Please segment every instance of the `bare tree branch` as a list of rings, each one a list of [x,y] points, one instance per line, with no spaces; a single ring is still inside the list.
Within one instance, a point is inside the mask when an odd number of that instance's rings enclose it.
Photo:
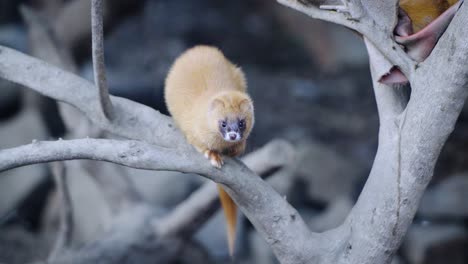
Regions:
[[[433,174],[433,170],[442,147],[453,129],[457,118],[467,97],[468,70],[465,63],[468,58],[468,30],[466,26],[468,22],[468,7],[463,5],[433,51],[430,57],[417,68],[410,80],[412,91],[410,99],[405,109],[401,104],[402,100],[394,96],[395,91],[387,91],[393,87],[375,85],[374,88],[381,118],[381,124],[379,134],[379,147],[370,176],[356,204],[346,222],[341,228],[343,232],[347,232],[350,237],[347,242],[353,248],[336,263],[389,263],[393,254],[398,248],[417,210],[422,195]]]
[[[57,100],[66,102],[78,108],[97,125],[112,133],[129,138],[142,140],[159,146],[137,141],[124,141],[100,140],[99,149],[95,149],[97,141],[86,139],[80,141],[40,142],[0,152],[0,171],[20,165],[17,161],[11,159],[12,156],[18,157],[27,154],[21,161],[21,165],[67,159],[89,159],[109,161],[131,167],[158,170],[172,170],[201,174],[221,184],[260,233],[272,247],[278,258],[284,263],[304,262],[310,259],[313,253],[325,248],[326,244],[319,241],[320,234],[312,234],[296,210],[267,184],[238,161],[228,158],[222,170],[213,169],[203,156],[198,153],[188,144],[169,118],[152,109],[122,98],[112,97],[116,118],[110,121],[97,114],[99,102],[93,91],[94,86],[89,82],[41,61],[7,48],[0,47],[0,77],[22,84]]]
[[[105,68],[104,52],[103,13],[103,0],[91,0],[92,2],[91,10],[92,42],[92,48],[94,76],[94,80],[97,87],[98,88],[100,105],[102,109],[102,113],[109,119],[112,119],[113,115],[113,109],[109,94],[106,77]]]
[[[148,206],[143,203],[132,206],[120,212],[114,220],[109,233],[93,242],[78,249],[60,253],[52,263],[95,263],[98,259],[100,263],[135,263],[137,259],[146,258],[158,259],[160,261],[172,259],[180,255],[180,249],[190,235],[188,231],[193,232],[206,221],[216,210],[217,193],[216,188],[206,187],[215,185],[207,184],[179,206],[178,212],[172,212],[161,219],[154,212],[154,208]],[[285,165],[290,162],[293,157],[293,148],[287,143],[280,140],[274,140],[262,148],[250,154],[245,157],[246,162],[254,168],[261,174],[268,173],[273,169]],[[171,232],[163,226],[167,223],[169,219],[174,219],[179,223],[183,222],[190,223],[188,227],[178,224],[165,227],[174,227]],[[156,232],[148,232],[148,226],[161,221],[162,225],[157,225],[160,229]],[[92,140],[85,144],[94,145],[102,140]],[[180,213],[183,207],[189,211],[185,214]],[[182,216],[183,220],[174,218],[178,215]],[[194,197],[206,197],[200,201]],[[64,159],[68,154],[60,156]],[[116,248],[120,249],[116,255]],[[68,141],[55,141],[64,143]],[[0,155],[0,161],[4,157]],[[97,149],[101,148],[99,143]],[[190,207],[197,204],[195,208]],[[191,221],[197,222],[195,225]],[[38,146],[34,148],[42,148]],[[36,155],[35,151],[32,155]]]
[[[340,12],[329,11],[328,5],[325,5],[320,7],[316,6],[312,3],[308,3],[314,1],[310,1],[304,0],[305,1],[295,0],[276,0],[281,4],[289,7],[307,15],[314,18],[338,24],[343,25],[351,29],[356,30],[356,19],[350,19],[343,14],[347,11],[344,9]]]
[[[400,92],[381,90],[390,88],[376,83],[374,71],[374,88],[381,121],[378,151],[368,180],[356,204],[346,220],[340,227],[321,234],[311,233],[297,212],[282,197],[238,160],[228,158],[222,170],[212,168],[200,154],[187,144],[170,119],[151,109],[118,97],[111,97],[114,108],[115,119],[108,120],[100,115],[99,102],[90,83],[47,64],[10,49],[0,47],[0,77],[22,84],[57,100],[64,101],[78,108],[94,123],[107,131],[133,140],[125,141],[88,139],[52,142],[42,142],[0,151],[0,171],[22,165],[55,160],[78,159],[88,159],[108,161],[132,167],[155,170],[173,170],[200,174],[221,184],[270,245],[281,263],[351,263],[355,264],[388,263],[399,246],[415,214],[420,198],[431,178],[436,161],[443,145],[453,128],[468,93],[464,88],[468,82],[468,68],[464,65],[468,58],[468,27],[468,7],[462,6],[430,57],[418,66],[394,42],[392,35],[396,13],[396,1],[350,0],[342,7],[333,7],[343,13],[312,9],[330,16],[342,16],[369,41],[368,48],[377,50],[389,61],[400,68],[409,79],[412,89],[410,101]],[[209,204],[211,200],[206,198],[205,203]]]
[[[208,218],[218,209],[219,205],[218,190],[215,184],[211,182],[207,182],[183,202],[178,205],[173,211],[163,218],[156,221],[155,225],[158,234],[163,237],[179,235],[177,236],[190,237],[195,231],[199,230],[200,226],[205,223]],[[254,172],[259,175],[268,173],[276,168],[282,167],[292,162],[294,155],[294,150],[290,144],[281,140],[273,140],[261,149],[249,154],[242,159],[245,164]]]
[[[50,142],[38,142],[15,148],[0,151],[0,171],[34,163],[74,159],[89,159],[107,161],[135,168],[157,170],[173,170],[183,172],[200,174],[223,185],[239,206],[244,213],[264,236],[276,252],[279,258],[288,260],[284,263],[291,263],[307,259],[310,252],[313,248],[321,248],[320,243],[312,243],[312,235],[296,210],[292,207],[267,184],[237,160],[227,159],[222,171],[214,168],[194,149],[184,149],[183,151],[155,146],[140,141],[123,141],[100,139],[82,139],[78,140],[65,140]],[[304,246],[309,250],[303,252]],[[271,204],[276,204],[272,209]]]
[[[428,59],[416,66],[396,44],[392,38],[396,12],[396,1],[350,0],[346,5],[351,8],[362,8],[363,12],[354,12],[356,20],[355,29],[365,36],[371,62],[374,89],[380,117],[379,146],[372,170],[364,188],[355,206],[345,222],[338,228],[329,232],[327,239],[334,241],[328,249],[332,253],[323,257],[319,263],[389,263],[394,253],[398,248],[415,214],[421,197],[433,174],[433,170],[441,149],[452,130],[468,94],[465,88],[468,82],[468,70],[465,63],[468,58],[468,30],[465,26],[468,22],[468,8],[463,5],[442,37]],[[400,89],[378,83],[376,70],[375,51],[379,52],[394,65],[400,67],[410,82],[412,91],[410,100]],[[296,1],[280,0],[288,6],[295,5],[299,11],[310,10]],[[314,12],[322,12],[311,6],[315,10],[310,16],[320,18]],[[302,10],[296,6],[301,5]]]
[[[182,135],[176,128],[171,118],[161,114],[153,109],[120,97],[111,96],[114,107],[115,117],[111,122],[99,114],[99,101],[95,94],[95,88],[93,84],[73,74],[64,71],[47,63],[8,48],[0,46],[0,77],[25,86],[30,88],[44,95],[57,100],[61,102],[65,102],[77,108],[83,113],[96,125],[113,134],[128,138],[141,140],[158,145],[172,147],[187,146]]]
[[[60,220],[58,234],[54,246],[49,255],[48,260],[53,262],[60,252],[66,248],[70,246],[71,241],[73,232],[73,211],[71,199],[70,194],[68,187],[66,169],[65,164],[62,162],[51,163],[51,165],[57,192],[58,194],[58,199],[61,203],[60,216]]]
[[[343,5],[322,6],[322,8],[315,6],[307,0],[276,0],[280,3],[314,18],[343,25],[358,32],[369,40],[392,64],[396,66],[409,78],[413,74],[416,64],[395,41],[393,37],[393,30],[396,23],[397,9],[397,0],[386,1],[364,0],[343,0]],[[333,10],[328,10],[331,6]]]
[[[139,169],[160,170],[175,170],[185,172],[190,172],[190,162],[186,162],[182,159],[188,155],[182,155],[181,151],[152,145],[139,141],[126,140],[94,139],[86,138],[88,139],[81,139],[50,141],[37,141],[30,144],[8,149],[0,150],[0,172],[22,166],[40,163],[68,160],[85,159],[111,162],[122,165]],[[204,161],[200,157],[197,162]],[[195,154],[193,150],[190,154]]]

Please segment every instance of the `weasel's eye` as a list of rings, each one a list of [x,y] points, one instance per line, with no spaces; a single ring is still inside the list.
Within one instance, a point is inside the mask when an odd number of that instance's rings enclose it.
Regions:
[[[227,126],[226,121],[222,121],[221,124],[222,127],[225,128]]]
[[[244,128],[245,124],[245,122],[246,121],[242,120],[241,121],[240,120],[238,124],[239,128]]]

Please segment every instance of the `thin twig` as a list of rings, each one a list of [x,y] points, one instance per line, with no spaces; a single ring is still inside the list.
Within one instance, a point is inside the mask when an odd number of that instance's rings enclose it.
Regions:
[[[48,261],[54,261],[55,259],[62,250],[70,246],[73,232],[73,209],[70,194],[67,183],[67,177],[65,164],[62,162],[56,162],[51,164],[52,172],[56,186],[57,198],[60,202],[59,226],[58,233],[54,246],[49,255]]]
[[[105,70],[104,49],[103,24],[103,0],[92,0],[91,14],[92,28],[92,55],[93,59],[94,79],[99,92],[99,99],[102,111],[107,119],[112,119],[113,115],[113,107],[109,95],[108,87],[107,83]]]

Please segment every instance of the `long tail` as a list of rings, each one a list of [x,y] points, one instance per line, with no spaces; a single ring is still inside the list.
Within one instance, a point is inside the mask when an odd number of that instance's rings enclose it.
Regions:
[[[218,183],[218,188],[220,200],[223,208],[226,220],[227,228],[227,237],[228,241],[229,253],[232,258],[234,250],[234,245],[236,233],[237,215],[237,207],[232,199]]]

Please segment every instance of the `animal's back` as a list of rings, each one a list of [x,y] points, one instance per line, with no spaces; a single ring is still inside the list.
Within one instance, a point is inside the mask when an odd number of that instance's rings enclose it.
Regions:
[[[213,166],[221,168],[223,160],[220,153],[225,153],[231,156],[237,156],[244,152],[245,146],[245,141],[254,123],[253,106],[250,98],[246,93],[246,82],[243,72],[229,61],[223,55],[217,48],[206,46],[197,46],[187,51],[177,58],[166,79],[165,88],[165,100],[171,115],[190,143],[207,157]],[[227,223],[229,252],[232,257],[234,248],[236,220],[236,205],[227,193],[218,184],[221,204],[224,209]],[[232,137],[234,132],[236,141]]]
[[[206,46],[197,46],[188,50],[178,57],[171,68],[165,82],[165,98],[168,109],[178,125],[183,131],[187,131],[198,118],[205,116],[210,99],[215,94],[224,90],[238,90],[245,91],[245,81],[241,71],[224,57],[221,51],[214,47]]]

